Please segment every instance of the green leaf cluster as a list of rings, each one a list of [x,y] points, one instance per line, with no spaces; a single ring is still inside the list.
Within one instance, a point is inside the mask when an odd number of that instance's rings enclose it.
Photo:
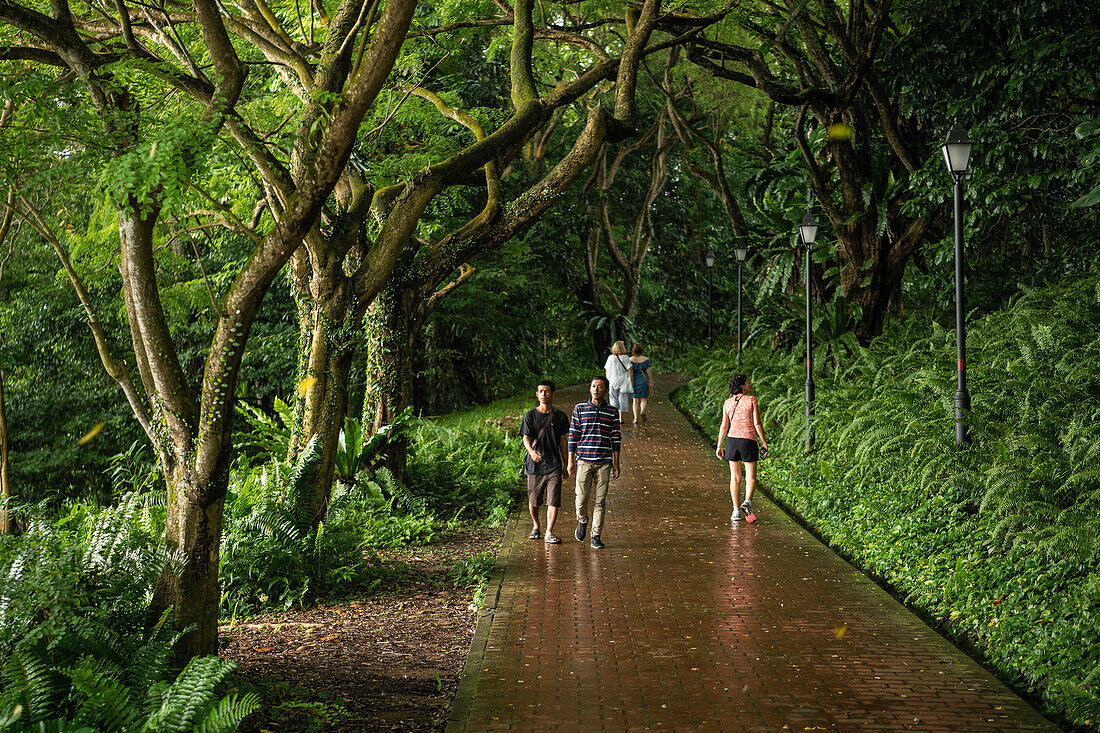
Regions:
[[[164,529],[164,509],[144,503],[138,494],[130,493],[113,509],[97,510],[81,505],[53,523],[39,516],[20,537],[3,537],[0,546],[0,730],[115,731],[231,731],[259,705],[256,695],[225,694],[225,682],[234,665],[216,657],[195,657],[181,670],[173,666],[173,646],[182,634],[163,617],[150,628],[145,618],[154,585],[168,559],[157,538]]]

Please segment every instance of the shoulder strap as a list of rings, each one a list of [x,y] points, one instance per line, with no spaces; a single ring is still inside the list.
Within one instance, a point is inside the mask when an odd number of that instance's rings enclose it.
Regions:
[[[544,432],[551,422],[557,409],[552,409],[544,421],[542,426],[533,442],[537,442],[541,437]]]

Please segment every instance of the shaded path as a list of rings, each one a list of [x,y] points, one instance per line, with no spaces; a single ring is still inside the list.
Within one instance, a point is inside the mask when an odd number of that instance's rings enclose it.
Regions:
[[[567,480],[558,532],[565,543],[556,547],[525,539],[530,528],[525,507],[510,523],[454,705],[448,731],[528,730],[629,731],[659,730],[692,731],[866,730],[1019,731],[1058,729],[760,495],[756,523],[729,525],[728,469],[667,399],[667,377],[650,406],[648,427],[624,426],[623,478],[612,482],[601,552],[574,540],[573,483]],[[556,403],[567,412],[585,393],[572,389],[559,391]]]

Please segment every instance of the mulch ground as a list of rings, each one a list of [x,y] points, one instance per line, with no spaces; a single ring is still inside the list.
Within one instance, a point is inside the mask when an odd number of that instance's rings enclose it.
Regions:
[[[264,616],[222,627],[223,655],[237,663],[236,679],[256,688],[265,697],[265,709],[249,717],[240,728],[247,733],[303,731],[439,731],[444,726],[476,625],[475,587],[456,588],[448,573],[459,563],[482,552],[497,552],[504,530],[500,528],[474,527],[438,535],[431,545],[381,552],[382,561],[394,569],[393,579],[358,597],[315,605],[311,608]]]

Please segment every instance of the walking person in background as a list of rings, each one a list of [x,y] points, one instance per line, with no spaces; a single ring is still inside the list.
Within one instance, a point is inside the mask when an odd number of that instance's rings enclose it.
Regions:
[[[601,539],[605,504],[610,478],[619,478],[621,438],[619,414],[616,408],[605,401],[608,391],[608,379],[601,375],[592,379],[590,385],[590,400],[575,406],[569,426],[567,474],[576,476],[576,507],[578,522],[574,538],[583,543],[588,529],[588,503],[591,498],[593,504],[591,546],[595,549],[601,549],[605,546]]]
[[[621,339],[612,344],[611,352],[604,365],[605,374],[609,383],[609,392],[608,397],[611,405],[616,407],[620,413],[626,413],[630,411],[633,386],[633,378],[632,363],[626,355],[626,349],[625,344]]]
[[[553,397],[556,388],[552,381],[546,380],[537,384],[536,397],[539,404],[524,415],[520,431],[527,454],[525,469],[528,484],[529,510],[534,527],[527,538],[536,540],[540,538],[539,507],[545,498],[547,509],[545,544],[560,544],[561,540],[553,532],[561,502],[561,492],[568,445],[569,420],[563,412],[554,408]]]
[[[652,385],[650,374],[651,363],[640,343],[634,343],[630,360],[632,366],[633,384],[632,403],[634,424],[638,424],[640,420],[643,425],[647,423],[646,407]]]
[[[751,505],[757,482],[757,460],[767,456],[767,443],[760,417],[757,399],[751,395],[752,383],[745,374],[734,374],[729,383],[730,397],[724,402],[722,420],[718,435],[716,456],[729,462],[731,475],[730,491],[734,507],[730,519],[733,523],[743,518],[751,523],[757,520]],[[745,500],[739,504],[740,492],[742,481],[742,462],[746,479]]]

